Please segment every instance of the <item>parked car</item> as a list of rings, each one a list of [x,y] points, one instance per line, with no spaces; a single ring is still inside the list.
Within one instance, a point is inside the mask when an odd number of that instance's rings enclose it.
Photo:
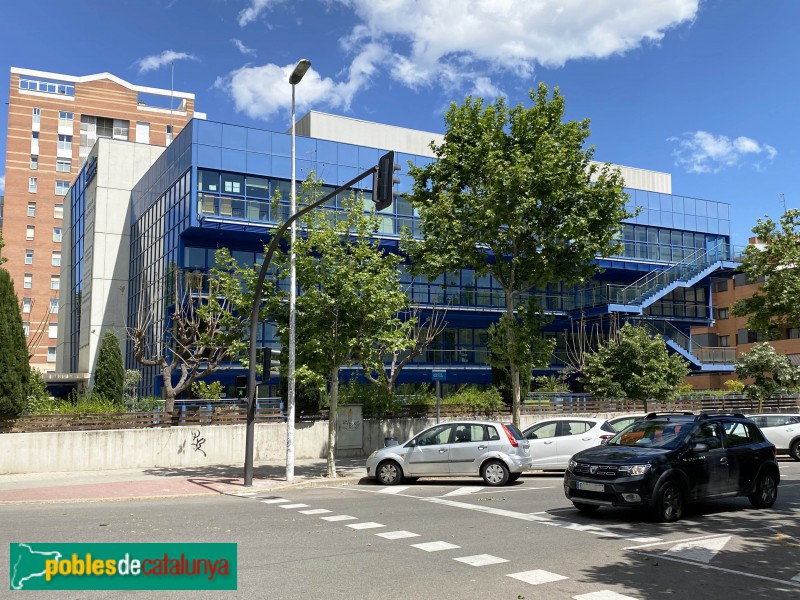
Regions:
[[[490,421],[468,421],[464,422],[449,422],[433,426],[423,431],[404,443],[382,448],[372,453],[367,460],[367,476],[385,485],[396,485],[404,478],[481,475],[488,486],[501,486],[518,479],[521,474],[531,466],[530,445],[513,424]]]
[[[532,469],[555,470],[563,470],[567,468],[570,458],[576,453],[591,447],[599,445],[605,440],[612,438],[616,432],[604,419],[572,416],[551,418],[535,423],[524,430],[523,435],[531,444]]]
[[[641,414],[639,415],[626,415],[612,418],[608,420],[608,423],[615,432],[620,432],[633,423],[641,420],[645,418],[645,415]]]
[[[780,479],[775,446],[767,440],[755,423],[739,414],[729,415],[651,414],[612,438],[606,445],[581,452],[572,457],[564,479],[564,493],[580,512],[592,513],[602,506],[644,507],[650,509],[660,521],[675,521],[681,518],[687,502],[736,496],[747,496],[755,508],[770,508],[776,501]]]
[[[750,419],[758,425],[767,439],[776,446],[778,454],[787,454],[795,460],[800,462],[800,414],[775,413],[747,415]]]

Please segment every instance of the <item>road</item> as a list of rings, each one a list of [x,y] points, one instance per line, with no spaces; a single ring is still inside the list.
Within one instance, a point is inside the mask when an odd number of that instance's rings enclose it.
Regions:
[[[219,496],[165,500],[3,506],[3,542],[197,542],[237,542],[239,559],[238,592],[227,592],[234,597],[282,599],[383,599],[406,598],[522,600],[534,598],[592,600],[650,599],[671,596],[694,599],[799,598],[800,588],[800,463],[782,459],[779,498],[772,510],[754,510],[744,498],[694,505],[680,523],[656,524],[644,515],[620,509],[602,510],[591,516],[582,516],[564,499],[560,474],[532,474],[505,488],[487,488],[479,478],[426,480],[387,488],[370,483],[330,488],[296,489],[269,496]],[[131,592],[59,592],[61,598],[122,598]],[[147,597],[194,598],[218,597],[219,592],[156,592]],[[8,543],[0,544],[0,561],[8,565]]]

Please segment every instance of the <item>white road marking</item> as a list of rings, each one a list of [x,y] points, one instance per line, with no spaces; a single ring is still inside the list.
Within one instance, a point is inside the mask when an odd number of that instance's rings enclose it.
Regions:
[[[523,513],[482,505],[476,505],[440,498],[427,498],[423,500],[434,503],[460,508],[511,518],[578,531],[591,533],[601,537],[633,540],[643,542],[656,541],[660,538],[634,536],[615,533],[605,529],[591,525],[587,525],[547,518],[540,516],[541,513],[535,514]]]
[[[573,596],[573,600],[637,600],[636,598],[618,593],[608,590],[603,590],[601,591]]]
[[[405,486],[397,486],[387,487],[380,490],[376,493],[389,494],[398,494],[412,487],[407,485]]]
[[[479,567],[494,564],[498,564],[510,561],[509,560],[487,554],[480,554],[471,556],[454,558],[454,560],[473,566]]]
[[[301,513],[299,514],[312,515],[329,513],[333,511],[331,511],[327,509],[313,509],[309,510],[299,511]]]
[[[269,499],[261,500],[259,501],[266,504],[275,504],[289,502],[287,499],[277,498],[273,498]]]
[[[345,525],[348,527],[357,530],[369,529],[374,528],[381,528],[386,526],[375,522],[364,522],[360,523],[357,523]]]
[[[799,574],[792,578],[792,581],[796,581],[800,582],[800,572]]]
[[[710,535],[699,536],[677,540],[662,540],[635,546],[624,547],[623,550],[637,550],[649,547],[668,544],[677,544],[693,542],[701,540],[711,539],[719,537],[719,533]]]
[[[566,579],[569,577],[538,569],[529,571],[510,574],[506,576],[534,585],[538,585]]]
[[[718,571],[772,582],[784,585],[790,585],[800,587],[800,581],[794,584],[794,579],[788,581],[756,574],[740,571],[699,563],[697,562],[669,556],[665,554],[655,554],[646,552],[642,552],[641,554],[657,560],[660,559],[668,560],[698,567],[698,568]]]
[[[333,516],[321,517],[321,519],[331,522],[350,520],[356,519],[356,517],[347,515],[337,515]]]
[[[419,537],[419,534],[418,534],[403,530],[398,531],[379,533],[374,535],[387,539],[391,540],[408,538],[415,537]]]
[[[483,487],[461,487],[454,490],[443,495],[444,497],[453,496],[467,495],[477,493],[484,489]]]
[[[677,544],[669,549],[666,554],[672,556],[705,563],[708,564],[716,555],[732,538],[732,536],[721,536],[716,538],[710,538],[703,540],[681,543]]]
[[[442,541],[434,541],[436,542],[431,542],[416,544],[412,544],[411,546],[425,551],[430,552],[440,551],[460,548],[460,546]]]
[[[286,509],[305,508],[309,506],[310,505],[299,503],[295,504],[284,504],[280,505],[282,509],[283,508]]]

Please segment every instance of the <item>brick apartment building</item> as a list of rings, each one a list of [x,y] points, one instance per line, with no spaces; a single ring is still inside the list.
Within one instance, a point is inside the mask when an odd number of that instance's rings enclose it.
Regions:
[[[193,116],[205,117],[194,112],[194,94],[135,85],[108,73],[80,76],[73,76],[12,67],[10,75],[9,108],[5,170],[5,190],[2,231],[6,246],[3,251],[20,303],[32,364],[43,371],[53,371],[56,364],[60,266],[70,248],[62,248],[62,239],[65,197],[97,138],[108,138],[166,147]]]

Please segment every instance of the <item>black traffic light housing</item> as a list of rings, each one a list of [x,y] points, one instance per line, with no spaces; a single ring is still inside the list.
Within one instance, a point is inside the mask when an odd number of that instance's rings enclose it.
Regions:
[[[236,398],[247,398],[247,388],[248,376],[235,376],[235,392]]]
[[[373,177],[373,199],[376,211],[382,210],[391,206],[395,197],[399,195],[399,192],[395,192],[393,185],[400,182],[399,178],[395,176],[394,171],[400,170],[400,165],[395,163],[395,151],[390,151],[379,159],[377,170]]]

